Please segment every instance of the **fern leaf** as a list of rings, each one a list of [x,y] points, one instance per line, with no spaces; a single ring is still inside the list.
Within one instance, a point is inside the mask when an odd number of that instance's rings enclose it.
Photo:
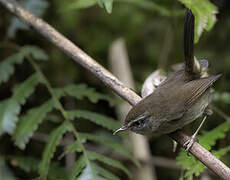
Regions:
[[[82,152],[82,149],[78,140],[77,139],[74,143],[69,145],[65,147],[65,151],[58,157],[58,159],[62,159],[66,154],[71,153],[78,152]]]
[[[69,95],[81,100],[85,97],[87,97],[92,103],[96,103],[100,100],[103,100],[108,101],[111,106],[113,106],[115,104],[115,100],[109,96],[96,92],[94,88],[90,88],[86,86],[88,85],[82,84],[78,85],[72,84],[62,89],[63,90],[65,94]]]
[[[120,178],[115,175],[107,170],[99,166],[95,163],[91,163],[94,169],[97,174],[98,177],[99,175],[98,179],[104,179],[105,177],[105,180],[120,180]]]
[[[204,133],[203,134],[201,137],[199,137],[200,144],[206,148],[208,150],[209,150],[215,145],[217,140],[225,137],[225,133],[230,130],[230,122],[228,121],[226,121],[212,130]],[[187,170],[186,174],[185,172],[185,177],[189,178],[193,177],[193,175],[199,176],[202,171],[207,168],[202,164],[202,163],[198,161],[193,157],[188,157],[186,152],[185,151],[181,151],[179,155],[178,155],[176,159],[179,164],[183,166],[183,168]],[[228,151],[228,147],[226,150],[224,148],[223,151],[220,150],[220,156],[222,152],[224,153],[226,153]]]
[[[223,156],[230,151],[230,146],[226,147],[216,151],[212,151],[213,154],[218,158],[222,157]]]
[[[70,131],[72,127],[69,124],[69,122],[64,122],[63,124],[58,127],[58,128],[53,131],[49,137],[48,142],[43,153],[42,160],[40,164],[39,165],[39,172],[42,178],[46,179],[46,178],[48,174],[50,162],[53,157],[56,150],[56,148],[65,132]]]
[[[7,99],[5,100],[0,102],[0,135],[5,132],[12,134],[14,131],[16,122],[18,121],[18,115],[20,112],[20,106],[17,102],[12,99]]]
[[[83,139],[89,140],[91,141],[102,144],[112,149],[116,152],[131,160],[135,165],[139,166],[139,165],[138,161],[134,158],[133,159],[133,155],[123,146],[119,143],[115,142],[111,139],[109,139],[105,137],[99,136],[95,134],[83,133],[79,133],[79,134],[82,140]]]
[[[75,164],[72,172],[70,178],[70,180],[75,180],[76,178],[86,166],[86,162],[84,157],[82,154],[78,159]]]
[[[31,95],[35,89],[36,86],[39,82],[39,75],[37,74],[33,74],[35,75],[32,75],[26,80],[22,83],[16,86],[13,91],[13,96],[12,98],[20,104],[24,104],[25,103],[25,99]]]
[[[47,60],[48,58],[48,57],[45,52],[41,49],[35,46],[25,46],[21,48],[19,52],[9,57],[1,63],[0,64],[0,84],[7,81],[14,72],[14,64],[20,64],[22,63],[25,56],[31,55],[37,60]]]
[[[227,121],[223,123],[218,126],[212,130],[204,133],[203,134],[199,139],[200,144],[206,148],[208,150],[210,150],[212,146],[214,146],[217,140],[225,137],[225,133],[230,130],[230,122],[228,121]]]
[[[106,179],[99,175],[99,168],[97,168],[97,165],[91,162],[88,162],[86,167],[84,169],[80,175],[77,179],[80,180],[108,180],[110,179]]]
[[[110,130],[115,130],[119,128],[120,127],[120,123],[111,118],[104,115],[99,114],[94,112],[92,112],[85,110],[72,110],[74,111],[69,111],[68,114],[71,119],[78,118],[83,118],[89,120],[94,123]]]
[[[121,164],[120,162],[110,158],[106,157],[103,155],[93,152],[87,151],[87,154],[90,160],[97,160],[102,162],[113,167],[120,169],[123,171],[130,177],[131,175],[128,169]]]
[[[23,58],[22,54],[18,53],[17,53],[13,55],[7,58],[7,59],[0,63],[0,84],[2,84],[4,82],[8,81],[8,80],[10,77],[14,72],[14,64],[18,64],[22,63],[23,59]]]
[[[32,46],[29,45],[22,47],[20,53],[25,56],[32,55],[33,58],[37,60],[48,60],[48,55],[40,48],[36,46]]]
[[[15,143],[19,148],[24,149],[26,144],[29,140],[33,133],[38,127],[39,125],[50,111],[53,109],[55,102],[54,104],[54,100],[50,99],[52,100],[48,100],[47,102],[40,106],[35,108],[30,109],[25,115],[21,117],[19,122],[15,130],[13,137]]]

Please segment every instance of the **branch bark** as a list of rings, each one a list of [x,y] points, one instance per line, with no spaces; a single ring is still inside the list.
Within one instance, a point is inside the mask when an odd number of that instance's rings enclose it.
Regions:
[[[117,94],[123,98],[132,105],[137,104],[141,99],[137,94],[127,87],[122,83],[108,71],[100,65],[92,58],[79,48],[48,24],[44,21],[42,19],[38,18],[32,13],[21,6],[14,0],[0,0],[1,4],[12,13],[22,20],[22,21],[31,26],[50,41],[68,56],[78,63],[91,72],[102,81],[105,85],[109,87]],[[230,180],[230,169],[213,155],[199,144],[198,143],[194,143],[190,150],[190,153],[203,163],[216,174],[223,179]],[[183,147],[184,143],[189,137],[184,134],[180,132],[176,132],[168,135],[175,140]]]

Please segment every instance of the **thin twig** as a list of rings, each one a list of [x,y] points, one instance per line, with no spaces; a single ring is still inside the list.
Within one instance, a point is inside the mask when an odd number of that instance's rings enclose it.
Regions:
[[[75,61],[80,64],[91,72],[102,81],[105,85],[109,87],[117,94],[133,105],[137,104],[141,99],[138,95],[127,87],[116,78],[108,71],[100,65],[93,59],[70,41],[58,32],[52,27],[41,19],[37,18],[34,14],[20,6],[15,0],[0,0],[0,3],[7,9],[23,21],[31,26],[50,41],[62,51],[70,57]],[[196,142],[190,149],[190,153],[203,163],[210,169],[223,179],[229,180],[230,174],[230,169],[208,151]],[[182,146],[189,137],[184,134],[180,132],[176,132],[169,135],[171,137],[175,140]]]

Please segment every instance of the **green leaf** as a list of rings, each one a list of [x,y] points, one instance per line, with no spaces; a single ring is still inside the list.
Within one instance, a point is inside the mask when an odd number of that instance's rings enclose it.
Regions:
[[[14,72],[14,65],[16,64],[20,64],[22,63],[25,56],[31,55],[37,60],[47,60],[48,58],[48,57],[45,52],[41,49],[35,46],[25,46],[21,48],[20,48],[19,52],[7,58],[7,59],[0,63],[0,84],[7,81]]]
[[[18,115],[20,112],[20,106],[15,100],[11,99],[7,99],[5,100],[0,102],[0,134],[6,132],[10,134],[12,134],[14,131],[16,122],[18,121]]]
[[[181,2],[192,11],[195,17],[195,36],[194,40],[196,44],[197,43],[204,29],[208,31],[212,29],[212,28],[216,22],[216,15],[218,11],[216,6],[213,4],[208,0],[178,0]]]
[[[39,165],[39,172],[42,178],[45,179],[46,179],[47,176],[49,171],[50,162],[53,157],[56,150],[56,148],[60,141],[62,137],[66,132],[71,130],[72,126],[69,125],[69,122],[65,121],[67,122],[65,122],[53,131],[49,137],[48,142],[43,153],[42,160]]]
[[[213,155],[214,155],[218,158],[222,157],[223,156],[230,151],[230,146],[223,148],[216,151],[212,151]]]
[[[55,104],[53,99],[49,100],[41,106],[30,109],[25,115],[21,117],[19,122],[14,133],[13,138],[15,142],[15,143],[19,148],[24,149],[30,138],[33,134],[34,130],[35,132],[39,125],[42,121],[43,121],[49,111],[50,112],[53,108]]]
[[[87,154],[90,160],[97,160],[102,162],[110,166],[120,169],[126,173],[130,178],[131,176],[131,175],[128,169],[121,164],[120,162],[110,158],[106,157],[103,155],[93,152],[87,151]]]
[[[95,163],[91,163],[93,167],[97,174],[98,175],[102,176],[97,178],[99,179],[103,179],[106,178],[106,180],[120,180],[120,178],[115,175],[107,170],[99,166]],[[102,178],[103,177],[105,178]]]
[[[74,110],[72,111],[68,111],[68,115],[70,119],[79,118],[83,118],[89,120],[94,123],[101,126],[106,128],[110,130],[115,130],[119,128],[120,127],[120,123],[111,118],[104,115],[99,114],[94,112],[92,112],[85,110]]]
[[[69,5],[65,8],[68,10],[70,10],[81,9],[88,8],[95,5],[96,4],[96,0],[77,0],[73,2],[68,4]]]
[[[211,146],[212,148],[216,143],[217,140],[225,137],[225,133],[230,130],[230,122],[228,121],[226,121],[212,130],[207,132],[204,132],[200,138],[199,136],[199,141],[202,146],[208,150],[211,150]],[[195,175],[195,176],[199,176],[201,172],[203,172],[206,167],[201,162],[197,161],[194,157],[190,156],[187,156],[187,154],[185,151],[181,151],[177,157],[176,159],[179,164],[183,166],[183,168],[187,170],[184,177],[191,178]],[[221,153],[225,154],[228,150],[228,148],[224,150],[219,152],[221,156]]]
[[[88,163],[86,167],[85,167],[83,171],[77,179],[78,180],[101,180],[100,177],[98,177],[93,166],[92,166],[90,162],[90,164]]]
[[[48,60],[48,55],[40,48],[36,46],[32,46],[26,45],[28,46],[23,46],[25,47],[21,48],[21,53],[25,56],[32,55],[33,58],[37,60]]]
[[[66,154],[71,153],[78,152],[82,152],[82,149],[80,144],[78,140],[77,139],[74,143],[69,145],[65,147],[65,151],[60,155],[58,159],[59,159],[63,158]]]
[[[75,164],[72,172],[70,178],[70,180],[76,180],[76,177],[80,174],[83,169],[84,167],[85,169],[86,163],[85,159],[83,155],[81,155],[78,159]]]
[[[96,103],[100,100],[104,100],[109,102],[111,106],[115,104],[115,100],[109,96],[96,92],[94,88],[90,88],[83,84],[78,85],[72,84],[60,89],[67,95],[72,96],[76,98],[77,99],[81,100],[85,97],[87,97],[92,103]]]
[[[113,142],[115,141],[111,139],[106,137],[99,136],[95,134],[83,133],[79,133],[81,138],[81,139],[85,139],[102,144],[112,149],[116,152],[131,160],[135,165],[139,166],[139,164],[138,162],[133,156],[119,141],[119,143],[117,142]]]
[[[98,5],[102,8],[104,7],[108,13],[111,13],[112,11],[113,4],[113,0],[97,0]]]
[[[226,132],[230,130],[230,122],[228,121],[226,121],[210,131],[203,133],[202,135],[199,139],[200,144],[205,148],[208,150],[210,150],[212,146],[214,146],[215,145],[217,140],[225,137],[226,133]]]
[[[24,57],[19,53],[17,53],[13,55],[7,58],[7,59],[0,63],[0,84],[7,81],[14,72],[14,64],[18,64],[22,63]]]
[[[20,104],[24,104],[27,97],[29,97],[34,91],[36,86],[39,82],[39,75],[37,74],[33,74],[35,75],[32,75],[28,78],[22,83],[16,86],[13,91],[13,96],[12,98]]]

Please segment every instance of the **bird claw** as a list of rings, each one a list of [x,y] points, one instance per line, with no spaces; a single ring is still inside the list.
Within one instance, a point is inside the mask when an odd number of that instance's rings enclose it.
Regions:
[[[191,138],[184,143],[183,147],[185,147],[185,150],[189,156],[189,150],[193,145],[195,142],[198,142],[198,139],[196,137],[192,136]]]

